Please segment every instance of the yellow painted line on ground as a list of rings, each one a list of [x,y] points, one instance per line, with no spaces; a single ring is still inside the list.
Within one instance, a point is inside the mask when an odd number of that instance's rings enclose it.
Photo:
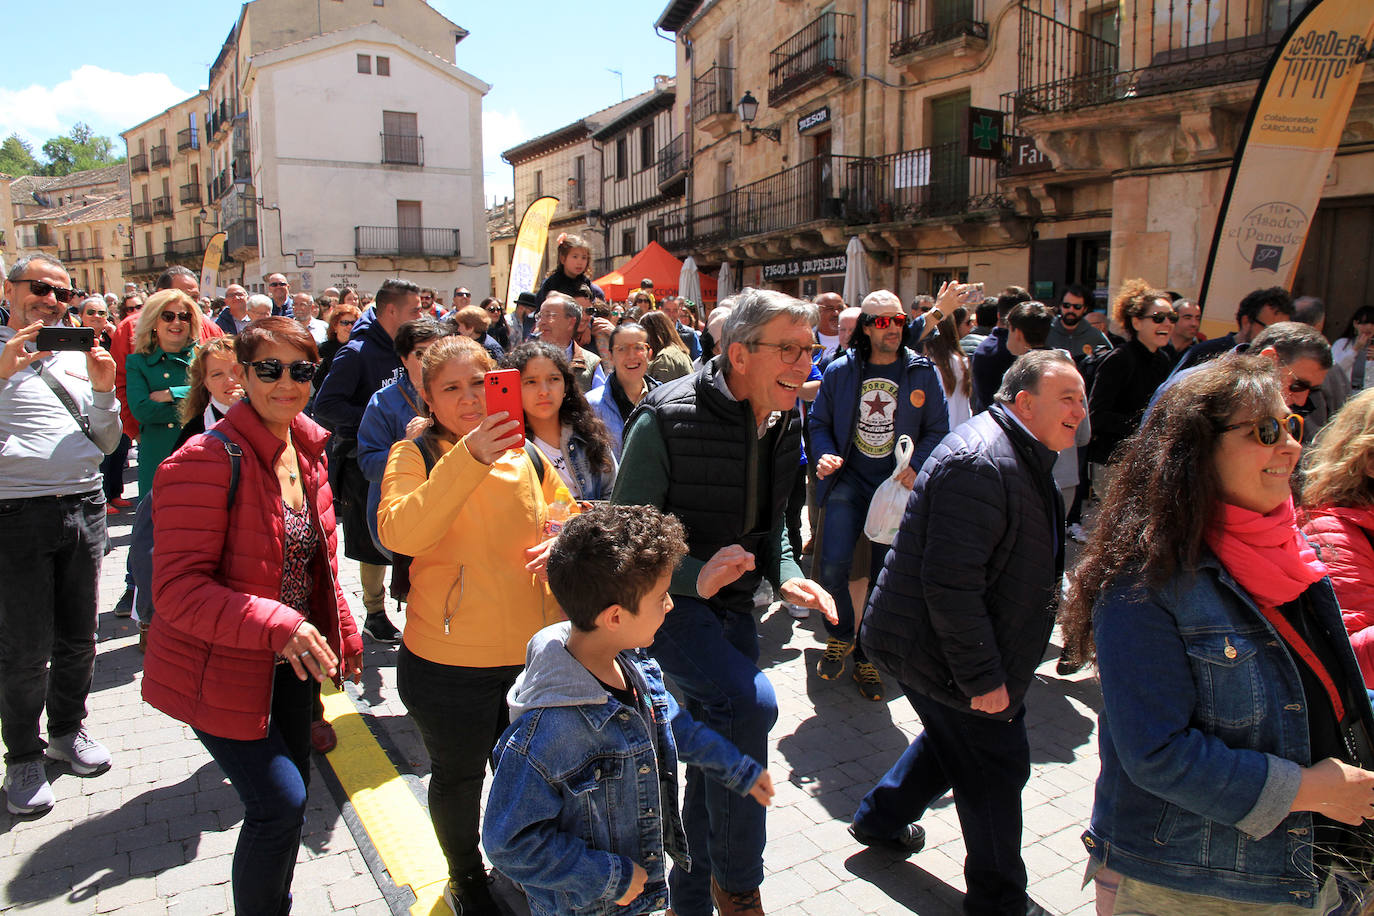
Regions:
[[[448,877],[447,863],[438,844],[429,815],[389,759],[349,697],[326,680],[321,691],[326,719],[333,725],[338,739],[337,746],[326,757],[394,883],[410,887],[417,899],[411,910],[412,916],[437,916],[450,912],[441,899]]]

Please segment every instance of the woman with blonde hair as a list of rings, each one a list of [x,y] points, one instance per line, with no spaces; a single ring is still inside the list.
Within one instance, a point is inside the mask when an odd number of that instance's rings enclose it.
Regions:
[[[487,413],[484,376],[495,364],[482,346],[470,338],[450,335],[428,346],[421,363],[422,392],[433,423],[419,438],[393,444],[382,483],[378,520],[378,537],[386,549],[412,557],[406,625],[396,664],[399,694],[420,733],[432,763],[428,809],[450,873],[444,899],[455,913],[496,913],[478,843],[483,774],[497,739],[510,722],[505,697],[523,666],[528,638],[561,616],[540,575],[545,548],[545,500],[559,479],[545,460],[542,477],[521,444],[518,417]]]
[[[1341,608],[1343,620],[1367,687],[1374,688],[1374,390],[1366,390],[1347,402],[1323,427],[1306,458],[1302,492],[1304,532],[1328,570]]]
[[[662,311],[655,310],[645,313],[638,321],[647,333],[649,346],[654,354],[647,375],[659,382],[668,382],[692,373],[690,352],[678,333],[674,324]]]
[[[197,303],[181,290],[167,289],[153,294],[144,305],[135,329],[133,350],[125,360],[129,408],[140,427],[138,466],[139,493],[141,498],[150,493],[156,468],[174,449],[180,435],[181,425],[177,402],[188,394],[187,378],[194,349],[200,337],[204,317]]]

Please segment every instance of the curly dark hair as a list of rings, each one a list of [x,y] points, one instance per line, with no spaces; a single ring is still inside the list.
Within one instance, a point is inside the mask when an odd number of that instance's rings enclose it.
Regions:
[[[562,375],[565,388],[563,401],[559,409],[559,423],[569,426],[586,441],[587,455],[593,467],[607,474],[614,469],[614,460],[608,432],[603,421],[595,415],[573,376],[565,352],[559,348],[541,341],[527,341],[513,348],[501,361],[502,367],[523,371],[530,360],[536,358],[546,358],[554,364]]]
[[[1060,615],[1068,654],[1086,662],[1095,655],[1092,633],[1093,610],[1098,599],[1122,577],[1144,574],[1146,585],[1160,585],[1181,568],[1195,568],[1202,552],[1204,533],[1220,503],[1220,485],[1213,457],[1222,428],[1237,417],[1267,412],[1282,398],[1276,364],[1261,356],[1227,354],[1179,380],[1165,391],[1141,428],[1121,445],[1118,473],[1103,499],[1096,526],[1071,579],[1068,597]]]
[[[1143,279],[1127,279],[1119,290],[1111,308],[1111,316],[1124,331],[1128,338],[1134,340],[1138,336],[1131,319],[1147,315],[1157,300],[1171,301],[1167,292],[1152,287]]]
[[[549,555],[547,566],[549,588],[573,626],[582,631],[594,631],[596,617],[609,606],[618,605],[637,614],[639,603],[659,579],[675,570],[687,550],[682,522],[650,505],[630,506],[605,504],[573,517],[564,526]]]

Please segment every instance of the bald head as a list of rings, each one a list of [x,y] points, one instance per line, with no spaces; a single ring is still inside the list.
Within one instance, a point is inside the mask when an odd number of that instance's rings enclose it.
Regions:
[[[815,301],[819,316],[817,332],[828,337],[837,336],[839,315],[845,307],[845,303],[840,295],[832,292],[826,292],[816,296]]]

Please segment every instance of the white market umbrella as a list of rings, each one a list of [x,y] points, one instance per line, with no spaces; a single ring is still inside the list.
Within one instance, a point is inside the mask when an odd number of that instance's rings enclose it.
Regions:
[[[698,267],[693,257],[688,256],[683,263],[678,280],[678,295],[692,303],[692,310],[698,314],[702,303],[702,294]]]
[[[859,307],[863,299],[871,290],[866,268],[865,248],[857,237],[851,237],[846,249],[847,262],[842,295],[846,306]]]
[[[722,263],[719,272],[717,282],[717,303],[729,296],[733,295],[735,291],[734,285],[733,269],[731,263],[727,261]]]

